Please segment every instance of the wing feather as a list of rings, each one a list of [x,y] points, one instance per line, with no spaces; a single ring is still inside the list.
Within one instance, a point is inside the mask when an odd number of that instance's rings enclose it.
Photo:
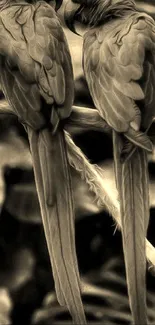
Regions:
[[[155,76],[155,64],[151,64],[151,60],[155,63],[155,24],[153,19],[147,15],[142,13],[135,13],[131,15],[131,19],[113,21],[96,29],[86,33],[84,40],[84,46],[83,63],[85,74],[94,103],[102,116],[112,128],[119,132],[127,132],[130,127],[130,122],[135,120],[137,115],[135,108],[138,105],[141,110],[141,105],[134,103],[143,103],[144,108],[141,128],[142,127],[146,129],[150,124],[155,114],[155,92],[154,88]],[[111,89],[111,95],[108,94]]]
[[[4,73],[0,77],[2,86],[5,86],[5,93],[11,93],[11,89],[14,89],[11,98],[8,94],[10,105],[13,106],[17,114],[21,120],[25,120],[26,116],[25,112],[27,112],[27,123],[31,125],[31,119],[28,113],[29,109],[33,109],[34,113],[38,112],[38,119],[42,120],[42,111],[39,118],[39,111],[41,107],[40,97],[42,96],[49,106],[49,114],[50,116],[51,105],[55,105],[60,119],[68,117],[70,114],[73,102],[74,94],[73,74],[69,50],[63,30],[53,8],[43,1],[41,1],[33,5],[21,4],[15,5],[2,11],[0,15],[0,56],[4,56],[1,62],[1,68],[4,64],[7,75],[11,78],[12,83],[5,83],[3,79]],[[21,106],[17,101],[22,98],[23,109],[21,111]],[[36,119],[35,129],[37,129],[38,120]],[[26,90],[27,82],[29,85],[29,91]],[[12,63],[9,66],[7,59]],[[32,127],[34,128],[35,116]],[[14,73],[16,69],[19,73]],[[37,96],[37,100],[35,104],[35,100]],[[7,19],[9,15],[10,20]],[[21,115],[23,111],[24,116]],[[28,93],[28,99],[26,98]]]
[[[68,117],[71,111],[74,98],[74,89],[73,74],[70,54],[63,30],[57,17],[54,10],[49,5],[42,1],[32,5],[26,3],[14,5],[0,12],[0,79],[3,91],[10,104],[22,123],[26,125],[26,129],[28,133],[31,147],[38,192],[48,247],[53,268],[53,272],[57,296],[60,304],[67,306],[72,316],[75,323],[86,324],[86,322],[81,297],[80,279],[76,254],[74,228],[74,207],[71,196],[72,196],[71,179],[63,133],[60,126],[55,135],[52,134],[49,125],[54,127],[54,131],[58,125],[60,119]],[[54,155],[50,147],[54,148]],[[64,185],[60,190],[60,183]],[[10,23],[8,20],[8,15],[10,18]]]

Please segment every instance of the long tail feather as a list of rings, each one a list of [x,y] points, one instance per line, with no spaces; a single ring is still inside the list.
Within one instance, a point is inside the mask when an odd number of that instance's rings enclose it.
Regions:
[[[123,145],[123,141],[119,134],[113,131],[113,137],[114,155],[115,167],[116,181],[119,194],[120,204],[121,209],[122,229],[123,245],[127,279],[129,298],[133,319],[135,325],[148,324],[147,316],[146,295],[146,278],[145,280],[146,273],[145,236],[146,236],[149,219],[149,193],[147,159],[147,154],[143,149],[137,148],[131,157],[122,164],[120,160],[121,152]]]
[[[74,221],[73,199],[71,183],[70,171],[67,158],[65,141],[63,131],[59,130],[54,136],[47,130],[42,130],[39,135],[28,127],[28,132],[34,168],[35,178],[40,203],[43,222],[46,237],[55,283],[57,297],[60,305],[66,305],[71,314],[75,324],[86,324],[85,315],[81,298],[80,279],[76,254],[75,244]]]

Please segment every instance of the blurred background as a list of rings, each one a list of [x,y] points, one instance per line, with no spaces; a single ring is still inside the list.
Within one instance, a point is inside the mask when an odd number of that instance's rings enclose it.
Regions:
[[[23,128],[15,117],[7,114],[0,114],[0,261],[0,325],[7,325],[38,325],[67,324],[70,318],[66,310],[58,306],[55,294],[52,273],[48,255],[36,192],[30,152],[26,134]],[[76,172],[72,170],[73,185],[76,208],[76,243],[78,259],[81,276],[86,285],[86,289],[83,295],[83,299],[88,321],[92,324],[130,324],[131,318],[128,302],[121,237],[111,216],[104,210],[99,209],[87,187]],[[72,129],[72,134],[75,142],[83,151],[92,163],[98,164],[103,168],[106,184],[114,190],[115,186],[113,166],[112,142],[110,136],[104,133],[88,131],[84,132]],[[75,104],[81,106],[94,107],[83,75],[81,63],[82,57],[82,38],[75,35],[66,29],[63,19],[63,6],[59,13],[69,44],[72,56],[75,81]],[[148,238],[155,246],[155,153],[149,159],[150,187],[150,224],[148,232]],[[155,283],[154,274],[150,272],[147,276],[148,294],[148,311],[151,324],[155,324]],[[149,0],[144,2],[137,1],[141,7],[155,17],[155,10],[154,1]],[[0,93],[0,101],[4,94]]]

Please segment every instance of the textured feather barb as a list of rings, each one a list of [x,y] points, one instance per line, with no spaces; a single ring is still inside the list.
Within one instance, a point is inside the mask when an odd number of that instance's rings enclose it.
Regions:
[[[67,305],[75,324],[86,324],[86,321],[81,300],[81,292],[75,247],[74,221],[73,217],[74,213],[73,206],[73,197],[71,187],[70,171],[68,165],[68,161],[66,153],[66,148],[63,131],[59,131],[55,136],[51,136],[47,131],[42,131],[40,135],[39,135],[29,127],[28,132],[34,167],[35,176],[39,197],[44,226],[52,267],[58,301],[63,306]]]
[[[114,135],[114,149],[116,177],[116,181],[120,199],[123,239],[123,243],[130,302],[133,320],[136,325],[143,324],[147,324],[146,291],[145,275],[146,273],[145,240],[149,218],[148,189],[147,161],[145,149],[148,151],[152,151],[152,144],[147,134],[149,128],[155,115],[155,92],[154,88],[155,80],[155,25],[153,19],[144,13],[136,11],[136,7],[133,1],[128,0],[112,1],[108,1],[106,10],[101,10],[104,2],[94,0],[92,5],[98,4],[97,14],[94,21],[90,20],[90,12],[86,15],[88,9],[81,0],[81,8],[78,12],[78,21],[82,21],[85,17],[85,24],[88,24],[88,32],[84,35],[83,56],[83,65],[85,74],[89,89],[95,105],[98,110],[100,115],[108,124],[113,129]]]
[[[146,303],[146,281],[145,277],[146,271],[145,238],[149,220],[149,193],[147,159],[146,152],[142,149],[137,148],[130,159],[121,164],[120,159],[122,147],[122,142],[120,136],[114,130],[113,132],[114,156],[116,177],[120,203],[121,212],[122,232],[124,252],[128,287],[131,310],[133,315],[134,322],[136,325],[141,324],[147,324]]]
[[[63,132],[60,126],[60,120],[67,118],[70,115],[74,98],[74,86],[71,59],[66,39],[60,23],[53,8],[43,1],[39,1],[32,5],[25,2],[19,3],[11,3],[0,11],[0,80],[3,91],[8,101],[14,112],[25,126],[28,133],[33,160],[36,181],[42,216],[53,273],[58,300],[61,305],[67,306],[73,318],[74,324],[85,324],[86,322],[81,297],[80,283],[75,245],[74,220],[74,213],[71,180]]]

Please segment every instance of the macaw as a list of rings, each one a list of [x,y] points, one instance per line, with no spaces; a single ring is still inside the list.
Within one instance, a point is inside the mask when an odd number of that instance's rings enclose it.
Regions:
[[[55,283],[56,294],[60,305],[67,306],[75,324],[86,324],[86,320],[81,297],[81,288],[75,244],[74,221],[74,209],[71,178],[63,129],[64,120],[70,115],[74,98],[74,86],[72,66],[70,54],[67,42],[60,22],[56,13],[62,2],[53,0],[50,5],[43,1],[39,1],[32,4],[22,1],[0,0],[0,82],[2,90],[14,113],[18,116],[19,120],[24,126],[27,132],[31,150],[35,177],[41,210],[42,217]]]
[[[147,153],[152,152],[153,146],[149,133],[151,127],[155,116],[155,22],[149,15],[139,10],[133,0],[81,0],[73,1],[69,0],[66,5],[65,12],[65,18],[67,26],[74,32],[76,32],[75,23],[83,24],[83,67],[85,76],[94,104],[100,115],[112,129],[115,173],[116,183],[119,195],[122,227],[122,234],[129,298],[130,305],[134,323],[138,325],[148,323],[146,298],[146,271],[145,238],[147,231],[149,220],[149,181],[148,176]]]

